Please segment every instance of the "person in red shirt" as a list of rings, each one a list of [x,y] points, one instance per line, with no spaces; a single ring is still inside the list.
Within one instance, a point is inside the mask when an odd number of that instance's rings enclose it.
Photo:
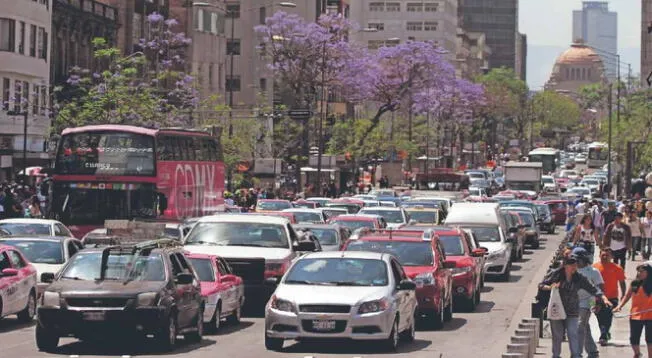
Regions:
[[[600,262],[593,265],[601,274],[604,282],[604,294],[615,308],[619,301],[619,297],[625,295],[626,289],[625,274],[623,269],[612,261],[613,259],[612,250],[609,248],[603,248],[600,253]],[[610,308],[602,306],[596,314],[601,332],[599,343],[604,347],[611,338],[610,331],[613,319],[613,314]],[[618,286],[620,286],[621,295],[619,296]]]
[[[647,357],[652,357],[652,266],[646,263],[637,267],[637,276],[636,280],[632,281],[628,290],[622,299],[619,305],[613,310],[618,313],[631,298],[632,302],[630,313],[630,343],[636,358],[642,358],[640,342],[642,332],[645,330],[645,339],[647,346]]]

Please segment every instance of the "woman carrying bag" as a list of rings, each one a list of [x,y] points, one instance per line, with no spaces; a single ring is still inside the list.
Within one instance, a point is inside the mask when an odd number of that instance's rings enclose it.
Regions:
[[[632,281],[625,295],[619,304],[613,311],[618,313],[631,298],[632,302],[630,316],[630,343],[634,353],[634,358],[641,358],[640,340],[644,327],[648,354],[647,357],[652,357],[652,267],[649,262],[637,267],[637,276],[636,280]]]
[[[611,302],[605,297],[599,289],[590,283],[588,279],[578,272],[577,257],[573,255],[564,259],[563,266],[558,270],[552,272],[546,276],[540,285],[540,289],[552,291],[547,314],[550,321],[552,333],[552,358],[561,358],[561,346],[564,336],[564,331],[566,332],[571,353],[571,358],[582,358],[582,353],[578,334],[579,322],[579,298],[578,291],[581,289],[596,297],[608,307],[612,306]]]

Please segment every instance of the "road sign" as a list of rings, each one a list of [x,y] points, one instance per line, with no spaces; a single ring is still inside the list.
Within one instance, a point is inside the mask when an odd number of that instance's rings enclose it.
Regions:
[[[305,109],[294,109],[296,110],[292,110],[288,111],[288,114],[291,118],[296,119],[309,119],[313,114],[311,110]]]

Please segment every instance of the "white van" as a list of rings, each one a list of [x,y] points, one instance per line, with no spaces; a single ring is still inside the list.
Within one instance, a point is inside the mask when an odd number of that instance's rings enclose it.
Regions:
[[[488,249],[488,253],[484,269],[486,275],[490,275],[499,276],[504,282],[509,280],[512,263],[511,258],[513,240],[508,237],[508,233],[507,226],[501,215],[498,203],[456,203],[450,210],[444,223],[448,226],[458,226],[462,228],[471,230],[481,246]]]

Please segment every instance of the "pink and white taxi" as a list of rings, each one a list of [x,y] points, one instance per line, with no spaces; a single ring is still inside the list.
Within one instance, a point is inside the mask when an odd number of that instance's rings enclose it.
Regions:
[[[11,246],[4,245],[0,244],[0,318],[15,314],[18,316],[19,321],[28,322],[32,320],[36,314],[37,298],[37,271],[25,258],[18,250]]]
[[[234,275],[228,263],[223,259],[215,255],[192,253],[186,253],[186,256],[193,266],[200,280],[201,288],[201,293],[205,303],[204,314],[204,322],[212,331],[217,332],[220,327],[222,319],[226,319],[227,323],[234,324],[239,324],[241,316],[241,310],[245,300],[244,293],[244,285],[241,277]]]

